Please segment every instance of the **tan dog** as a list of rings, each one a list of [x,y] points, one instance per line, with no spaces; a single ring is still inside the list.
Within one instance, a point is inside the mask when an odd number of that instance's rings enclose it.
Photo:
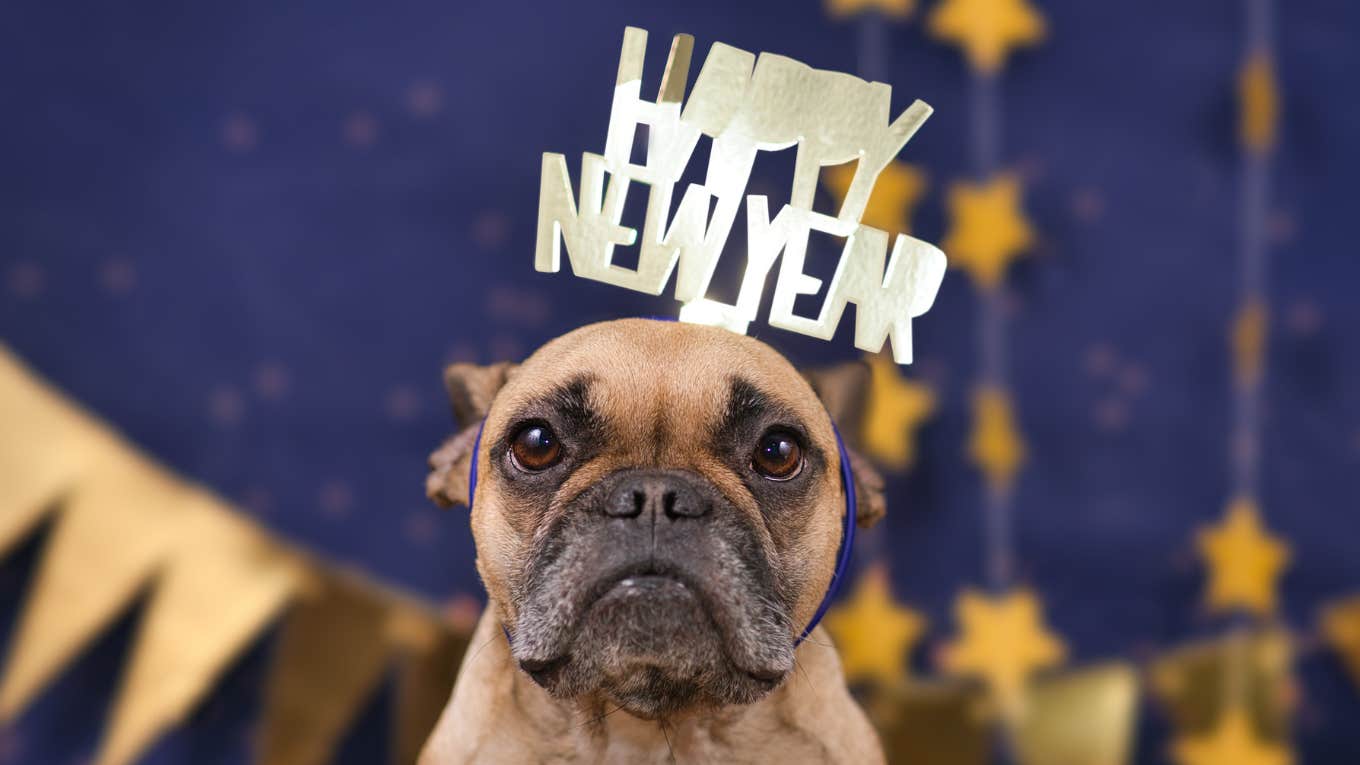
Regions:
[[[474,449],[483,417],[471,520],[477,551],[477,567],[490,597],[449,702],[421,758],[422,765],[462,763],[613,762],[879,763],[883,758],[876,734],[845,688],[837,655],[821,628],[795,649],[795,642],[823,599],[834,569],[846,506],[835,434],[827,411],[856,400],[863,366],[807,381],[779,354],[757,340],[707,326],[634,319],[591,325],[551,341],[521,365],[453,365],[445,375],[462,430],[431,456],[430,495],[442,503],[466,502]],[[855,458],[860,526],[883,514],[882,480]]]

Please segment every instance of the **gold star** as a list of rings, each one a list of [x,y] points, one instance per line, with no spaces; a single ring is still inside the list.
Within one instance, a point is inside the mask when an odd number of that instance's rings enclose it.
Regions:
[[[888,164],[877,178],[861,219],[862,224],[890,233],[909,233],[912,211],[924,194],[926,187],[925,174],[908,164],[894,161]],[[832,167],[827,170],[825,183],[840,207],[853,179],[857,165],[853,162]]]
[[[1240,138],[1246,147],[1255,152],[1265,152],[1271,149],[1276,142],[1279,108],[1279,93],[1273,60],[1267,53],[1258,52],[1247,59],[1240,72],[1238,86],[1240,106]]]
[[[1242,306],[1234,322],[1231,337],[1231,341],[1234,358],[1235,377],[1240,385],[1251,385],[1259,381],[1262,373],[1267,334],[1267,309],[1260,299],[1250,299]]]
[[[891,594],[887,569],[884,563],[875,563],[861,577],[850,599],[832,610],[826,618],[826,624],[838,647],[847,680],[875,680],[885,686],[894,686],[906,675],[906,659],[911,648],[925,631],[925,619],[913,611],[895,604]]]
[[[1285,748],[1257,740],[1247,714],[1239,705],[1227,710],[1214,731],[1203,736],[1183,738],[1175,744],[1173,750],[1175,759],[1179,765],[1293,765],[1293,754]]]
[[[978,184],[959,182],[951,188],[948,199],[952,223],[944,244],[951,265],[966,269],[980,287],[991,290],[999,286],[1009,264],[1033,244],[1033,231],[1021,208],[1019,180],[1012,174],[1003,174],[990,181]]]
[[[1323,637],[1336,653],[1341,656],[1356,683],[1360,686],[1360,596],[1354,596],[1337,604],[1328,607],[1322,618],[1321,630]]]
[[[944,0],[930,16],[928,28],[931,35],[938,40],[955,43],[962,47],[971,65],[977,70],[987,73],[994,73],[1000,69],[1011,48],[1037,43],[1045,36],[1045,24],[1043,18],[1024,0]]]
[[[974,400],[974,425],[969,444],[969,456],[982,472],[991,488],[1002,491],[1008,490],[1026,455],[1025,444],[1015,425],[1012,408],[1008,394],[999,388],[984,385],[976,392]]]
[[[915,0],[827,0],[826,6],[830,16],[837,18],[844,18],[856,15],[869,10],[876,10],[885,17],[899,19],[908,18],[915,9]]]
[[[1043,624],[1041,603],[1031,590],[1022,589],[994,597],[974,590],[963,590],[955,604],[956,618],[960,626],[960,636],[945,648],[944,667],[951,673],[976,676],[986,683],[999,709],[1013,720],[1022,713],[1025,688],[1029,678],[1035,671],[1061,663],[1065,654],[1064,644],[1057,636],[1047,630]]]
[[[889,468],[900,470],[906,468],[913,462],[915,454],[915,431],[934,412],[936,395],[926,386],[908,379],[901,374],[900,367],[886,355],[870,355],[871,381],[862,428],[862,441],[866,452]]]
[[[1216,611],[1241,608],[1266,617],[1275,611],[1277,598],[1276,587],[1278,578],[1287,564],[1290,556],[1289,547],[1263,529],[1255,502],[1247,498],[1239,498],[1231,504],[1221,524],[1199,531],[1198,547],[1209,568],[1208,606]]]

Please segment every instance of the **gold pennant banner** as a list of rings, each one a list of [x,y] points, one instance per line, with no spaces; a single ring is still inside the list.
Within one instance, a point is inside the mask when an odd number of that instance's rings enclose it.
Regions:
[[[376,591],[341,577],[327,576],[316,586],[317,592],[294,609],[284,627],[266,697],[264,725],[258,761],[264,765],[311,765],[329,762],[336,742],[381,680],[392,650],[385,633],[386,604]]]
[[[958,680],[910,680],[893,687],[875,687],[865,703],[883,739],[889,763],[937,763],[941,765],[980,765],[994,761],[994,754],[1002,748],[1011,751],[1010,760],[1023,765],[1117,765],[1131,761],[1140,694],[1137,668],[1125,662],[1108,662],[1045,676],[1027,689],[1026,716],[1009,729],[998,729],[985,687],[981,683]]]
[[[1356,595],[1344,599],[1329,606],[1322,612],[1320,630],[1324,641],[1334,651],[1344,664],[1356,685],[1360,688],[1360,595]]]
[[[5,423],[0,435],[0,556],[6,554],[18,540],[25,536],[52,507],[62,491],[71,487],[89,468],[119,451],[94,423],[26,371],[23,366],[0,345],[0,422]]]
[[[395,762],[412,763],[451,691],[467,635],[421,603],[286,545],[207,491],[173,475],[37,378],[0,344],[0,506],[0,557],[7,553],[50,514],[55,518],[0,676],[0,722],[12,721],[113,622],[144,594],[148,601],[98,753],[97,765],[129,765],[212,692],[223,672],[276,622],[284,621],[268,684],[257,759],[276,765],[310,765],[327,761],[357,713],[392,666],[398,671],[398,700],[392,735]]]
[[[1287,741],[1291,716],[1291,682],[1292,647],[1288,634],[1273,627],[1247,633],[1231,633],[1226,636],[1185,646],[1158,658],[1150,668],[1150,688],[1167,709],[1175,727],[1181,735],[1202,735],[1210,732],[1233,709],[1244,710],[1254,736],[1263,741],[1278,743]]]
[[[396,714],[392,761],[396,763],[415,763],[424,744],[446,705],[465,652],[469,645],[470,635],[464,632],[445,630],[429,630],[427,621],[414,617],[400,622],[420,629],[411,631],[412,641],[401,641],[397,663]]]
[[[301,572],[292,555],[208,496],[192,497],[183,509],[175,551],[167,561],[141,626],[128,670],[114,708],[113,717],[96,761],[100,765],[126,765],[171,727],[179,722],[207,693],[227,666],[267,627],[299,587]]]
[[[288,546],[203,489],[175,477],[37,379],[0,345],[0,419],[13,427],[0,428],[0,555],[8,551],[50,513],[54,520],[0,678],[0,722],[12,721],[140,596],[149,598],[95,763],[113,765],[132,763],[211,692],[223,671],[276,622],[283,621],[267,686],[257,760],[274,765],[311,765],[328,761],[357,714],[391,671],[397,680],[391,752],[395,763],[413,763],[449,696],[469,635],[424,604]],[[938,680],[875,683],[865,700],[892,762],[982,763],[1002,746],[1022,765],[1106,765],[1128,761],[1139,696],[1136,670],[1118,663],[1044,674],[1026,690],[1028,713],[1020,723],[999,730],[987,713],[986,692],[979,683]],[[1290,638],[1279,630],[1265,630],[1179,649],[1151,666],[1151,683],[1181,734],[1204,734],[1228,705],[1242,709],[1257,738],[1282,742],[1288,733]],[[1329,610],[1323,620],[1327,640],[1355,666],[1360,666],[1360,601],[1346,601]]]
[[[1123,662],[1110,662],[1044,678],[1032,687],[1027,705],[1028,713],[1019,724],[1014,734],[1016,760],[1023,765],[1111,765],[1129,762],[1132,754],[1139,699],[1139,683],[1137,669]]]

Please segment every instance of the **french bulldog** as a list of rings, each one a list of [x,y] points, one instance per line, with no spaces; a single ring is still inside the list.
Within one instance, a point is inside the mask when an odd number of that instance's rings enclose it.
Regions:
[[[591,325],[553,339],[520,364],[452,365],[444,377],[461,430],[431,455],[427,492],[439,504],[466,504],[474,481],[471,514],[477,569],[489,596],[449,702],[421,755],[420,765],[467,763],[878,763],[884,760],[875,731],[847,691],[836,651],[821,627],[797,643],[831,584],[847,508],[833,415],[854,409],[868,380],[864,364],[853,364],[804,376],[766,343],[719,328],[645,319],[627,319]],[[852,452],[858,525],[869,526],[883,514],[882,478]]]

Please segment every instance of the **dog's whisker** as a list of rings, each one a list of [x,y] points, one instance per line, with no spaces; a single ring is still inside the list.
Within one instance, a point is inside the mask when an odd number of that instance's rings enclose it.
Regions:
[[[467,661],[469,666],[479,657],[480,653],[497,639],[501,636],[495,635],[477,647]]]
[[[669,754],[669,761],[672,763],[678,763],[669,735],[666,729],[666,723],[664,721],[658,721],[659,726],[665,740]]]
[[[805,681],[811,686],[815,687],[815,684],[804,666],[795,658],[794,666],[795,670],[799,672]]]
[[[578,730],[587,726],[601,723],[608,717],[624,708],[620,705],[597,716],[586,720],[574,727]]]

